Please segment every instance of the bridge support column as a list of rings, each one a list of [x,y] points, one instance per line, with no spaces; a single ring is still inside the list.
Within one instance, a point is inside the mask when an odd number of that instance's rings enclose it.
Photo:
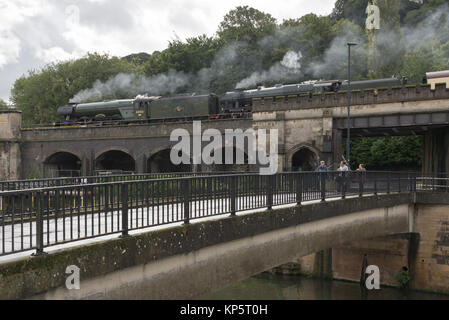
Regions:
[[[424,138],[423,172],[424,174],[443,173],[449,173],[449,129],[445,128],[446,129],[437,129],[429,130],[426,134]]]
[[[147,172],[147,158],[144,154],[136,159],[135,173],[139,174],[143,174]]]
[[[90,159],[86,156],[84,156],[81,161],[82,162],[81,169],[81,174],[82,176],[86,176],[90,175],[90,163],[91,163]]]
[[[336,170],[339,166],[339,164],[342,159],[342,132],[341,130],[333,129],[332,136],[332,140],[333,160],[333,167],[329,169]]]
[[[21,135],[21,126],[22,116],[20,111],[12,110],[5,111],[0,111],[0,180],[20,179],[21,157],[20,145]]]
[[[334,279],[348,280],[358,282],[362,271],[362,266],[363,258],[366,254],[368,265],[375,265],[379,267],[380,273],[380,280],[382,285],[399,286],[396,275],[402,271],[404,267],[412,274],[414,267],[419,240],[419,234],[413,233],[406,233],[385,237],[359,241],[350,243],[333,248],[332,263],[332,272]]]

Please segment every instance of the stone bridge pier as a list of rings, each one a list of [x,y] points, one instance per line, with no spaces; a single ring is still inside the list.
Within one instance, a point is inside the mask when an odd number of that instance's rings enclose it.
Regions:
[[[424,136],[424,144],[423,167],[423,174],[444,173],[449,173],[449,129],[443,129],[437,129],[429,130]]]
[[[21,123],[22,119],[20,111],[12,110],[5,111],[0,111],[0,180],[14,179],[18,179],[20,175],[21,165],[21,151],[20,147],[21,137]]]

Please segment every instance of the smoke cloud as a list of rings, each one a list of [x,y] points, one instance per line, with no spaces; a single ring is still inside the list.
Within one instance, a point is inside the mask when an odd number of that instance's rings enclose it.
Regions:
[[[259,72],[260,71],[255,72],[248,77],[244,79],[237,83],[236,89],[253,87],[260,83],[267,82],[280,81],[289,79],[294,78],[299,78],[301,75],[301,65],[300,61],[302,57],[301,52],[288,51],[283,57],[282,61],[276,63],[267,70]]]
[[[419,49],[432,50],[432,44],[449,42],[449,4],[444,4],[431,13],[420,22],[412,27],[407,27],[403,26],[398,30],[381,24],[381,29],[376,33],[377,53],[374,57],[374,68],[377,70],[391,70],[390,76],[396,75],[404,67],[399,64],[405,53],[409,54]],[[355,42],[359,44],[351,49],[351,66],[355,72],[362,73],[367,70],[367,63],[370,52],[364,29],[353,26],[344,26],[340,31],[341,34],[334,39],[329,47],[326,51],[322,59],[313,61],[304,70],[315,77],[322,78],[337,77],[342,79],[347,77],[347,65],[348,55],[347,42]],[[432,52],[430,56],[435,56],[436,52]],[[444,68],[444,64],[440,67]]]
[[[163,95],[175,92],[177,89],[186,85],[190,82],[190,77],[184,73],[173,70],[171,70],[165,74],[161,74],[151,77],[145,77],[140,75],[120,73],[104,82],[97,80],[94,83],[92,88],[78,92],[70,101],[78,103],[83,102],[97,100],[101,100],[109,97],[114,96],[118,93],[129,97],[133,97],[139,94]]]

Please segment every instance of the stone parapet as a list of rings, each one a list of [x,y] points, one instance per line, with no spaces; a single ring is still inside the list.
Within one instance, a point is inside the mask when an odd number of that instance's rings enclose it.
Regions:
[[[351,105],[367,105],[402,102],[449,99],[449,88],[444,84],[438,84],[434,90],[430,90],[430,86],[424,85],[411,85],[403,87],[393,87],[392,89],[382,88],[377,89],[357,90],[352,91],[351,96]],[[253,112],[284,111],[298,109],[319,108],[342,107],[347,105],[347,91],[341,91],[336,93],[315,94],[310,96],[309,94],[285,96],[271,97],[267,97],[263,99],[257,99],[253,100]]]

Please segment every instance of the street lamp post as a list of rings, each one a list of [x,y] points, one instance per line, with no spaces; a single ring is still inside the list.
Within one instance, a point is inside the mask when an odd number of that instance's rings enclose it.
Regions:
[[[348,98],[347,119],[347,128],[346,149],[346,160],[349,168],[350,164],[350,116],[351,94],[351,73],[350,69],[351,63],[350,65],[351,55],[351,46],[355,46],[358,44],[353,42],[349,42],[347,43],[348,49],[348,85],[347,94]]]

